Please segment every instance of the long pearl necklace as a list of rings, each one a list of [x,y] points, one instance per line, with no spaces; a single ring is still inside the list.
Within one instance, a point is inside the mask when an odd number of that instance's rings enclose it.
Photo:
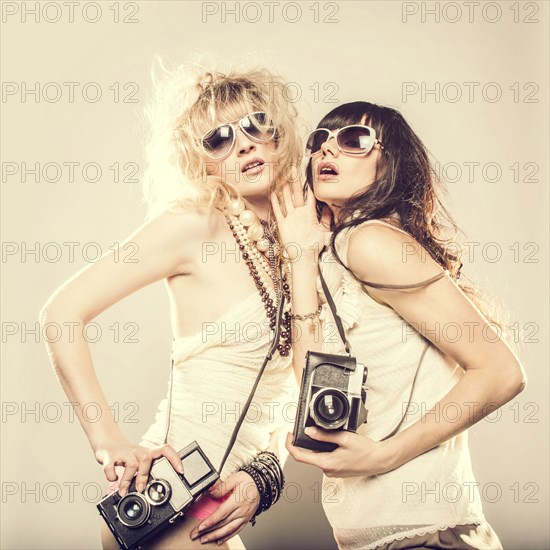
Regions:
[[[282,262],[280,254],[276,254],[277,243],[274,236],[264,221],[259,219],[253,211],[245,209],[243,202],[236,200],[231,203],[231,214],[226,214],[229,226],[238,242],[243,258],[247,264],[262,299],[270,324],[270,328],[274,330],[277,322],[278,296],[279,286],[281,286],[286,298],[285,309],[283,313],[280,339],[277,348],[281,356],[288,356],[291,348],[290,290],[287,276],[288,266],[284,263],[282,280],[279,282],[277,260]],[[266,250],[269,254],[269,263],[261,252]],[[272,279],[274,290],[268,283],[268,277]]]

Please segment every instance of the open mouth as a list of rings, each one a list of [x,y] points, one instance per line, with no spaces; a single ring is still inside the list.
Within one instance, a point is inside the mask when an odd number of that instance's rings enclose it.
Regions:
[[[263,168],[265,163],[262,159],[258,158],[254,158],[246,162],[242,167],[241,172],[244,174],[256,174],[260,172]]]
[[[318,166],[318,173],[319,179],[323,180],[327,179],[331,179],[339,174],[338,168],[335,164],[326,162],[321,162]]]

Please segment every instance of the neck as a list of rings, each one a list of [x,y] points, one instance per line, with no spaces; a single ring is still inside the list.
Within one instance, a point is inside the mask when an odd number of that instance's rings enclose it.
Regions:
[[[328,206],[332,212],[333,217],[334,221],[335,224],[339,223],[339,217],[341,209],[341,206],[338,205],[333,203],[327,203]]]

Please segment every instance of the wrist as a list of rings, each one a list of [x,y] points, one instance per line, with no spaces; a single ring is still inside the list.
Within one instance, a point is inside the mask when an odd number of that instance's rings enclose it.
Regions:
[[[94,453],[118,442],[127,442],[127,439],[117,426],[112,429],[95,433],[89,437],[89,441],[92,449]]]
[[[301,271],[313,271],[317,272],[318,268],[318,264],[319,250],[312,248],[300,248],[298,253],[294,258],[289,260],[293,274],[296,270]]]
[[[379,456],[378,461],[380,473],[387,473],[403,465],[400,446],[397,443],[395,436],[386,440],[378,442],[378,450]]]

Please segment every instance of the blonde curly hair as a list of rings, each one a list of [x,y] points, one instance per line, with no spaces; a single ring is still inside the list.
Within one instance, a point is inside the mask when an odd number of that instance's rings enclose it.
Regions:
[[[217,176],[207,174],[200,139],[208,130],[224,122],[233,121],[243,116],[243,112],[266,111],[277,128],[276,161],[273,170],[273,181],[270,189],[280,197],[283,184],[289,177],[292,166],[300,171],[302,160],[297,109],[284,97],[285,79],[265,68],[240,69],[233,67],[224,73],[212,70],[205,70],[201,64],[188,63],[169,70],[160,62],[160,76],[153,67],[153,96],[146,109],[149,132],[145,150],[146,166],[142,183],[144,200],[147,206],[147,218],[151,218],[170,206],[188,208],[205,212],[215,207],[224,210],[230,200],[240,196],[237,189]]]

